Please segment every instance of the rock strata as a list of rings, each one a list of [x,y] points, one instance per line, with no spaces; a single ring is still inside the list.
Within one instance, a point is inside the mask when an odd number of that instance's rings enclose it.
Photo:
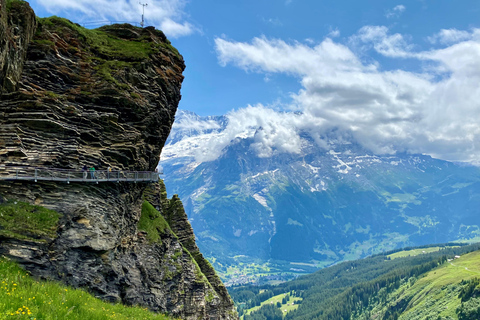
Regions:
[[[218,296],[217,302],[221,305],[221,309],[226,309],[230,308],[231,302],[228,292],[226,288],[216,273],[212,266],[203,256],[195,242],[195,236],[192,228],[189,222],[182,203],[178,197],[178,195],[174,195],[171,199],[167,199],[167,193],[163,182],[150,185],[145,191],[144,195],[146,200],[159,210],[172,230],[176,235],[184,248],[187,249],[198,265],[201,271],[208,281]]]
[[[23,65],[27,52],[27,47],[34,35],[36,28],[36,21],[34,12],[27,3],[23,3],[19,1],[10,2],[7,9],[7,3],[2,3],[0,10],[0,93],[15,91],[18,87],[22,72]]]
[[[37,20],[27,3],[14,0],[8,8],[4,0],[0,0],[0,176],[19,166],[72,169],[80,170],[84,165],[101,169],[153,171],[158,163],[159,155],[171,128],[179,100],[184,67],[183,59],[160,31],[150,27],[142,29],[127,25],[113,25],[94,30],[87,30],[67,20],[55,17]],[[178,198],[166,199],[162,186],[130,183],[70,184],[45,181],[0,181],[0,199],[16,200],[43,206],[58,212],[61,216],[55,238],[30,239],[0,238],[0,253],[14,258],[34,275],[41,278],[59,280],[76,287],[84,287],[97,297],[110,301],[142,306],[185,319],[237,319],[233,304],[223,284],[195,245],[193,233]],[[150,220],[162,226],[149,231],[149,224],[139,227]],[[158,209],[153,211],[146,199]]]

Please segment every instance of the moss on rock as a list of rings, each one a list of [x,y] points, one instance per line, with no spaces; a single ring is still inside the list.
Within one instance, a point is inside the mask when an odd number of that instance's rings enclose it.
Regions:
[[[55,238],[60,214],[55,211],[47,209],[41,206],[31,205],[27,203],[15,201],[8,201],[0,205],[0,236],[11,238],[39,241],[52,238]]]
[[[147,233],[147,238],[150,243],[161,243],[161,235],[168,228],[168,224],[163,217],[148,201],[144,201],[142,207],[142,211],[140,219],[138,223],[138,229]]]

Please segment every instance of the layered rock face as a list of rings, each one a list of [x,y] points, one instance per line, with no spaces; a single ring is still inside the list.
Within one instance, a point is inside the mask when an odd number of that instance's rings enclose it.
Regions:
[[[157,164],[160,152],[169,133],[179,101],[184,65],[182,58],[161,32],[151,27],[142,29],[126,25],[113,25],[90,31],[61,18],[36,19],[26,2],[12,1],[8,8],[4,0],[0,0],[0,175],[18,166],[72,169],[80,170],[84,165],[104,169],[108,167],[121,170],[153,171]],[[106,300],[146,306],[150,309],[186,319],[237,319],[233,304],[220,280],[196,247],[191,229],[178,198],[167,200],[160,184],[147,185],[130,183],[71,184],[50,182],[0,181],[0,199],[18,200],[47,207],[61,214],[56,238],[22,239],[0,237],[0,252],[17,260],[35,276],[62,281],[76,287],[84,287],[95,295]],[[171,225],[154,230],[159,239],[154,241],[138,225],[146,205],[145,198],[150,201]],[[148,216],[157,220],[163,217]]]
[[[18,3],[9,4],[8,13],[6,3],[2,2],[0,9],[0,93],[7,91],[12,91],[16,89],[22,73],[23,66],[23,62],[26,56],[27,51],[27,47],[33,37],[36,27],[35,13],[29,7]]]

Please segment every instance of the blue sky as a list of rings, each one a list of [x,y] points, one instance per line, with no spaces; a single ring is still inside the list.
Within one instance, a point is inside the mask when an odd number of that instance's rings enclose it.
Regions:
[[[367,147],[377,153],[393,153],[397,151],[429,154],[437,158],[480,163],[480,127],[477,120],[480,113],[480,92],[477,88],[480,77],[480,2],[469,0],[348,1],[266,0],[221,1],[145,0],[148,4],[145,14],[147,24],[163,30],[183,55],[187,66],[180,107],[202,115],[227,114],[231,117],[251,115],[245,126],[260,123],[253,119],[258,115],[270,115],[272,130],[288,132],[302,130],[323,133],[335,127],[349,132]],[[79,23],[107,20],[114,21],[140,21],[141,7],[137,1],[117,0],[37,0],[29,2],[39,16],[60,15]],[[300,111],[308,120],[285,120],[281,111]],[[281,125],[300,122],[292,129]],[[312,127],[301,126],[306,122],[310,122]]]
[[[279,38],[288,42],[313,40],[316,44],[336,30],[340,33],[337,41],[344,43],[364,25],[375,25],[388,26],[392,31],[409,35],[417,46],[423,48],[431,46],[426,39],[440,30],[454,28],[465,30],[478,25],[480,2],[470,1],[410,1],[404,2],[379,0],[375,1],[309,1],[295,0],[289,3],[282,1],[192,1],[186,7],[186,11],[201,32],[193,35],[172,40],[184,56],[187,64],[181,107],[203,115],[223,114],[231,109],[244,107],[248,104],[271,104],[277,101],[288,102],[290,92],[295,92],[301,87],[296,79],[282,75],[270,75],[267,83],[264,74],[247,73],[233,66],[219,66],[214,47],[214,38],[219,37],[244,42],[263,35],[268,38]],[[382,68],[417,68],[419,64],[409,61],[400,61],[392,62],[387,59],[382,64]],[[404,4],[404,11],[393,11],[396,6]]]

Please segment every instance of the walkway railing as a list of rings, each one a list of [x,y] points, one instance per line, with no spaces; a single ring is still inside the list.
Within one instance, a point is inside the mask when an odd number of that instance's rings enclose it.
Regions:
[[[160,173],[158,172],[140,171],[100,170],[90,171],[47,168],[21,167],[0,167],[0,180],[17,180],[42,181],[75,182],[97,183],[102,182],[158,182]]]

